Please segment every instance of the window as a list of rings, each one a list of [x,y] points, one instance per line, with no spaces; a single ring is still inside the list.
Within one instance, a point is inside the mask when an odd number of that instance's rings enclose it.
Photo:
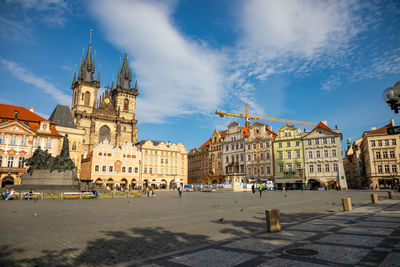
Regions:
[[[102,172],[106,172],[106,166],[102,166]]]
[[[309,172],[312,173],[314,172],[314,166],[313,165],[309,165]]]
[[[279,152],[279,159],[283,159],[283,153],[281,152]]]
[[[231,150],[234,150],[234,144],[231,144]]]
[[[248,174],[251,175],[251,168],[248,168]]]
[[[388,158],[388,154],[387,151],[383,151],[382,153],[382,157],[386,159]]]
[[[37,137],[34,141],[34,147],[39,147],[40,145],[40,139],[38,138]]]
[[[299,146],[300,144],[300,142],[298,141],[296,141],[296,146]]]
[[[251,155],[249,153],[248,155],[248,161],[252,160],[251,159]],[[227,160],[227,162],[228,162],[228,161]]]
[[[336,157],[337,156],[336,151],[335,149],[332,149],[331,153],[332,151],[332,157]]]
[[[164,159],[161,159],[161,164],[165,163],[164,162]]]
[[[389,165],[385,165],[384,168],[385,166],[385,171],[386,173],[390,172]]]
[[[90,103],[90,93],[88,92],[85,93],[84,105],[89,105]]]
[[[279,172],[282,173],[283,171],[283,165],[279,165]]]
[[[23,168],[24,167],[24,163],[25,159],[24,157],[19,157],[18,169],[19,168]]]
[[[113,172],[113,166],[109,166],[109,172]]]
[[[95,171],[98,172],[99,170],[99,165],[95,165]]]
[[[0,168],[2,165],[3,157],[4,156],[0,155]]]
[[[323,138],[323,144],[327,144],[327,138]]]
[[[259,145],[260,149],[263,148],[263,143],[260,143]]]
[[[267,166],[267,174],[270,174],[271,172],[271,170],[270,166]]]
[[[333,164],[333,171],[336,172],[338,171],[338,164]]]
[[[43,130],[46,130],[47,128],[47,124],[43,124],[42,126]]]
[[[74,142],[72,146],[72,150],[75,151],[76,149],[76,142]]]
[[[319,139],[315,139],[315,144],[318,145],[319,145]]]
[[[335,138],[333,137],[331,137],[331,143],[334,144],[335,144]]]
[[[379,159],[381,158],[381,152],[377,151],[376,154],[376,158]]]
[[[266,159],[270,159],[270,153],[268,152],[266,152]]]
[[[382,166],[380,165],[376,166],[378,167],[378,173],[382,173],[383,171],[382,170]]]
[[[291,145],[291,143],[289,142],[287,142],[287,147],[290,147]]]
[[[257,168],[254,168],[254,173],[256,176],[257,172]]]
[[[308,145],[312,145],[312,140],[308,140]]]
[[[147,168],[145,166],[144,171],[144,173],[147,173]]]
[[[299,171],[301,168],[301,164],[299,163],[297,163],[296,167]]]
[[[122,172],[125,173],[126,171],[126,167],[122,167]]]
[[[253,144],[253,149],[256,149],[256,144]]]
[[[138,167],[135,167],[135,173],[138,173]],[[131,167],[130,166],[130,168],[131,168]]]
[[[10,139],[9,144],[12,145],[16,145],[16,136],[10,136]]]
[[[291,151],[287,152],[287,158],[290,159],[291,159],[291,152],[289,152]]]
[[[324,150],[324,156],[325,158],[329,157],[328,150]]]
[[[152,174],[152,168],[149,168],[149,173]]]
[[[257,158],[256,153],[253,154],[253,159],[256,160]]]
[[[51,141],[52,140],[48,139],[46,141],[46,148],[51,148]]]
[[[168,164],[168,159],[165,159],[165,164]]]
[[[317,166],[317,172],[321,172],[322,170],[321,166],[319,163]]]
[[[329,164],[325,164],[325,172],[330,172],[330,165]]]
[[[287,165],[288,169],[288,172],[291,173],[293,172],[292,165],[293,164],[289,164]]]
[[[227,155],[226,157],[226,163],[230,162],[229,161],[229,159]],[[250,155],[248,155],[249,159],[250,161]]]
[[[385,140],[385,145],[388,146],[389,146],[389,140]]]
[[[0,135],[0,144],[5,144],[5,135]]]
[[[240,143],[240,149],[243,149],[244,146],[243,143]]]
[[[375,147],[375,141],[373,141],[375,140],[371,141],[371,146],[374,147]]]
[[[282,148],[282,143],[278,143],[278,147],[281,148]]]
[[[390,151],[390,158],[394,158],[395,156],[394,151]]]
[[[378,140],[378,146],[382,146],[382,140]]]
[[[239,149],[239,145],[240,144],[236,143],[236,149]]]
[[[247,147],[249,151],[251,148],[251,146],[249,145]]]
[[[396,145],[396,140],[394,139],[392,139],[392,145]]]
[[[296,158],[300,158],[300,150],[297,150],[296,153]]]
[[[309,151],[308,154],[308,158],[311,158],[309,159],[313,158],[313,154],[312,151]]]
[[[264,160],[264,154],[262,153],[260,153],[260,159],[263,160]]]
[[[124,99],[124,111],[128,111],[129,107],[129,100],[128,99]]]
[[[392,171],[393,173],[397,173],[397,166],[396,165],[392,165]]]
[[[269,143],[268,140],[265,144],[265,147],[268,148],[269,147]]]
[[[244,154],[240,154],[240,161],[244,161]]]
[[[316,158],[320,158],[320,151],[316,151]]]
[[[14,164],[14,157],[13,156],[9,156],[8,159],[7,167],[10,168],[12,168]]]

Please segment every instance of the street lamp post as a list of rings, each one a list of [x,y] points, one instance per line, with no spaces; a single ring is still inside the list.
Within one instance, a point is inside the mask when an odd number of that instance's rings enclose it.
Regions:
[[[382,97],[383,99],[395,113],[398,113],[398,111],[400,107],[400,81],[399,81],[392,87],[390,87],[384,90]]]

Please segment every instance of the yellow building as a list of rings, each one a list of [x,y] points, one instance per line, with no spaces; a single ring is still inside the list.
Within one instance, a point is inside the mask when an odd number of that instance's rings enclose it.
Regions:
[[[140,163],[141,159],[141,153],[137,146],[131,143],[126,143],[120,147],[114,147],[108,140],[104,140],[96,146],[92,152],[82,161],[81,174],[80,180],[91,180],[96,184],[108,189],[112,189],[115,187],[122,187],[126,189],[132,189],[141,183]]]
[[[275,139],[273,144],[274,158],[275,183],[278,188],[286,187],[286,189],[293,188],[301,189],[304,185],[303,175],[304,169],[303,150],[303,146],[301,130],[291,125],[285,125],[284,127],[278,128],[278,135]]]
[[[184,145],[182,143],[176,144],[167,143],[160,141],[145,140],[138,143],[139,148],[142,152],[143,159],[141,163],[142,175],[142,180],[143,184],[152,185],[158,188],[175,188],[180,184],[186,184],[188,180],[188,171],[187,152]]]

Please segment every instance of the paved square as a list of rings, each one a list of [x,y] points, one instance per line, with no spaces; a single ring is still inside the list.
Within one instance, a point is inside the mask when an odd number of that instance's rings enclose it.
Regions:
[[[286,240],[282,240],[276,239],[268,240],[257,238],[251,238],[247,239],[244,239],[230,243],[226,245],[223,246],[225,247],[229,247],[255,251],[264,252],[270,252],[273,250],[292,244],[293,242]]]

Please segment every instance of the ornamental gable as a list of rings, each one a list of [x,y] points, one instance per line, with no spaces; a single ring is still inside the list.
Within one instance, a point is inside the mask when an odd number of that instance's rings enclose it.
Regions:
[[[0,131],[4,133],[18,134],[25,135],[35,135],[35,133],[26,126],[25,126],[18,122],[14,121],[6,123],[3,124],[0,124]]]

